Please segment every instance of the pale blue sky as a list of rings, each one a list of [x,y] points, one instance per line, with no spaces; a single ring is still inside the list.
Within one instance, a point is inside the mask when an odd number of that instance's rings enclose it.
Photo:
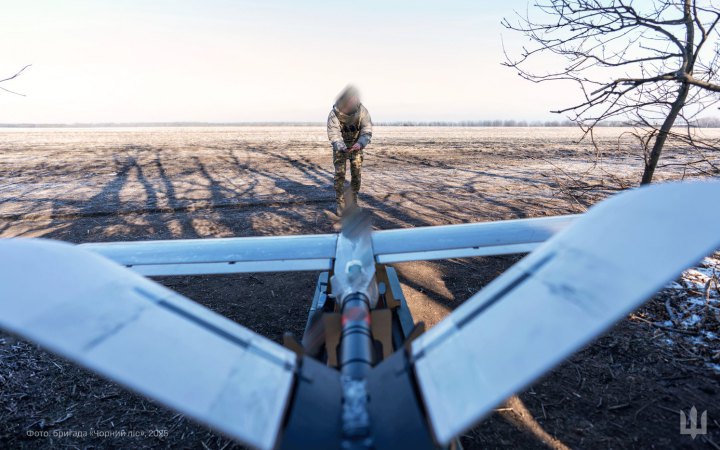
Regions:
[[[521,38],[501,28],[500,20],[516,9],[525,10],[526,0],[488,1],[412,1],[394,2],[370,0],[359,2],[304,1],[156,0],[137,1],[27,0],[6,5],[0,18],[0,26],[5,37],[0,45],[0,78],[31,62],[33,66],[19,78],[3,86],[27,94],[26,98],[0,92],[0,123],[187,121],[323,121],[337,93],[350,81],[358,86],[375,121],[413,120],[558,119],[547,111],[569,103],[575,97],[559,86],[534,84],[520,79],[512,70],[502,66],[501,33],[507,46],[518,48]]]

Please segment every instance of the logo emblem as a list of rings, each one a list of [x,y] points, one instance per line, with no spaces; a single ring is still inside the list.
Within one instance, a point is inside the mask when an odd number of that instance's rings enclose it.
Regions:
[[[707,411],[703,411],[700,418],[700,426],[698,426],[697,413],[695,406],[690,409],[689,416],[689,425],[685,412],[681,410],[680,413],[680,435],[690,435],[693,440],[698,435],[703,435],[707,434]]]

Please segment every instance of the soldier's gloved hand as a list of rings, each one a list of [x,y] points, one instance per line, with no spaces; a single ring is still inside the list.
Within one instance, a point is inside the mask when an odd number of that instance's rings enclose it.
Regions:
[[[362,147],[359,143],[355,143],[350,149],[351,153],[353,151],[357,151],[362,149]]]
[[[345,144],[342,142],[335,142],[334,144],[333,142],[334,148],[337,151],[343,152],[347,152],[347,148]]]

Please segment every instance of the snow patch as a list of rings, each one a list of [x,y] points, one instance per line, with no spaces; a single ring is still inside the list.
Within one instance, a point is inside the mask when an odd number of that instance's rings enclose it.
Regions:
[[[720,252],[705,258],[698,266],[688,269],[676,280],[666,285],[663,293],[667,299],[665,305],[667,313],[659,317],[651,317],[657,326],[678,331],[678,333],[668,333],[672,338],[668,337],[660,341],[665,345],[672,346],[683,344],[688,344],[699,352],[706,355],[716,353],[720,347],[720,337],[717,332],[720,328]],[[712,362],[708,357],[706,365],[720,374],[720,363]],[[712,360],[717,360],[715,355]],[[666,320],[669,315],[670,320]]]

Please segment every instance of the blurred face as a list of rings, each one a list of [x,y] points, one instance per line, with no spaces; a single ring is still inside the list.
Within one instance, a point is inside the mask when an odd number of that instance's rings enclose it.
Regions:
[[[344,102],[340,105],[338,105],[338,109],[345,114],[351,114],[355,112],[359,104],[359,100],[357,96],[350,97]]]

